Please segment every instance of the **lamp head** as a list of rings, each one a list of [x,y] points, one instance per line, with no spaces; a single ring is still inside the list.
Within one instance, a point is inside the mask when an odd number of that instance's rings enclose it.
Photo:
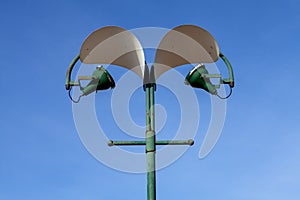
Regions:
[[[95,91],[101,90],[105,90],[110,88],[114,88],[115,87],[115,83],[112,77],[106,69],[99,65],[93,73],[91,77],[88,77],[92,80],[84,87],[82,87],[80,88],[82,92],[82,96],[85,96]],[[79,79],[80,81],[80,76]]]
[[[208,71],[207,70],[203,64],[200,64],[197,66],[192,70],[190,72],[186,77],[185,82],[185,84],[190,85],[193,87],[198,88],[204,89],[206,91],[214,95],[218,94],[217,93],[216,86],[212,84],[210,80],[207,76],[208,75]]]
[[[101,66],[98,66],[91,76],[79,76],[77,81],[74,82],[70,81],[71,73],[74,66],[78,59],[71,64],[67,73],[66,88],[69,92],[69,96],[71,100],[75,103],[79,102],[81,97],[84,96],[88,95],[93,92],[100,90],[104,90],[115,87],[115,83],[112,77],[106,69]],[[82,93],[78,98],[77,100],[74,100],[71,95],[71,90],[73,86],[79,86]],[[79,82],[83,80],[90,80],[90,81],[85,87],[81,86],[81,82]]]
[[[228,59],[221,53],[220,52],[219,56],[224,62],[226,65],[228,70],[229,78],[223,79],[221,75],[222,74],[209,74],[204,65],[200,64],[190,71],[190,73],[186,76],[185,83],[191,85],[192,87],[204,89],[205,90],[211,94],[218,96],[221,99],[227,99],[232,93],[232,89],[234,86],[234,79],[233,70],[231,65]],[[217,89],[220,88],[220,84],[228,84],[230,88],[230,92],[229,93],[226,97],[222,97],[218,95]],[[220,82],[220,83],[215,85],[211,83],[210,78],[219,78]]]

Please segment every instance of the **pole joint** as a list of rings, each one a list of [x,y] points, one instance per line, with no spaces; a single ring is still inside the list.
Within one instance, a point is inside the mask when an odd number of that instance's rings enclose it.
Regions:
[[[149,88],[154,87],[154,91],[156,91],[156,83],[145,83],[143,86],[144,91],[146,91],[146,88]]]
[[[146,133],[146,153],[149,152],[154,152],[156,151],[155,136],[155,131],[151,130],[147,130]]]

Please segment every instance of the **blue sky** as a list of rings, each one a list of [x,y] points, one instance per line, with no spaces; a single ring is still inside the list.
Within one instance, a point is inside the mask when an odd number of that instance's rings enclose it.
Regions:
[[[227,117],[221,138],[209,156],[202,160],[197,159],[201,141],[189,149],[184,156],[170,166],[157,172],[157,199],[223,199],[264,200],[299,199],[300,175],[300,117],[299,70],[300,34],[300,2],[295,0],[265,1],[104,1],[12,1],[1,2],[0,13],[1,33],[1,61],[0,84],[1,93],[0,142],[0,199],[10,200],[25,199],[63,200],[68,199],[146,199],[146,174],[129,174],[116,171],[105,166],[92,157],[81,143],[73,121],[71,104],[64,87],[66,70],[70,62],[78,52],[83,41],[93,31],[106,25],[116,25],[129,29],[149,26],[171,28],[183,24],[194,24],[202,27],[211,32],[217,40],[222,51],[230,60],[234,68],[236,83],[232,97],[228,100]],[[205,103],[209,104],[209,96],[203,91],[197,91],[198,98],[205,110]],[[197,139],[202,140],[204,128],[200,128]],[[124,69],[112,69],[118,73],[124,72]],[[158,94],[158,98],[164,98],[163,94]],[[208,119],[202,117],[205,123]],[[178,120],[174,115],[174,121]]]

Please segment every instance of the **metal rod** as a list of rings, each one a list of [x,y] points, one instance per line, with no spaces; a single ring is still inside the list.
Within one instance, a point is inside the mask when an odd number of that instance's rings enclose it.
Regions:
[[[191,140],[167,140],[155,141],[155,145],[188,145],[192,146],[194,144],[194,140],[190,139]],[[108,146],[119,146],[136,145],[146,145],[146,141],[115,141],[109,140],[108,142]]]
[[[66,76],[66,84],[65,86],[68,91],[70,88],[70,81],[71,75],[73,68],[78,60],[80,59],[80,54],[78,54],[72,61],[68,68],[68,70]]]
[[[226,65],[228,69],[229,75],[229,79],[224,79],[224,81],[223,79],[224,83],[229,83],[229,84],[231,88],[234,87],[234,76],[232,67],[229,61],[224,55],[225,54],[220,53],[219,55]]]
[[[146,145],[146,141],[115,141],[109,140],[108,142],[108,146],[119,146],[134,145]]]
[[[191,140],[168,140],[156,141],[156,145],[188,145],[192,146],[194,144],[194,140],[190,139]]]

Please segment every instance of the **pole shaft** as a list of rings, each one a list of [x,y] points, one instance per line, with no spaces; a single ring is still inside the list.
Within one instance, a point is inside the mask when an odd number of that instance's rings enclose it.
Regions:
[[[147,84],[146,87],[146,148],[147,170],[147,199],[150,200],[156,200],[156,185],[155,154],[156,149],[155,147],[156,143],[155,134],[155,121],[154,114],[155,116],[154,109],[154,84]]]

